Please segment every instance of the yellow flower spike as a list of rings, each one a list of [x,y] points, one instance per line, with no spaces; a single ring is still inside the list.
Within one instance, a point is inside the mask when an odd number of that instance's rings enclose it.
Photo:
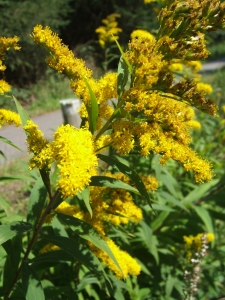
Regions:
[[[92,75],[92,71],[88,69],[85,65],[84,61],[81,59],[75,58],[73,53],[67,46],[63,44],[61,40],[57,34],[53,33],[49,27],[44,27],[41,25],[36,25],[33,30],[32,36],[34,40],[37,44],[41,44],[43,46],[48,50],[51,55],[47,60],[48,65],[56,70],[60,73],[64,73],[70,80],[75,80],[84,77],[89,79]]]
[[[5,71],[6,67],[2,62],[2,61],[4,58],[4,56],[5,52],[11,48],[12,48],[15,50],[20,50],[20,46],[19,48],[18,43],[19,40],[17,36],[11,37],[13,38],[0,37],[0,71]],[[0,80],[0,94],[3,94],[10,91],[10,86],[6,81],[2,80]]]
[[[201,129],[201,125],[200,122],[199,122],[195,120],[190,120],[192,121],[188,121],[187,124],[189,127],[197,130]]]
[[[137,38],[146,39],[153,40],[154,38],[154,36],[146,30],[136,29],[138,30],[134,30],[131,34],[131,38],[133,39]]]
[[[113,43],[115,39],[118,40],[119,38],[119,33],[122,32],[122,29],[118,27],[118,22],[115,20],[121,16],[118,14],[114,14],[116,13],[109,15],[105,18],[107,19],[103,19],[102,22],[105,26],[101,26],[94,31],[98,34],[99,43],[104,49],[107,44]]]
[[[28,134],[26,141],[28,148],[29,153],[33,153],[35,155],[30,159],[29,164],[29,168],[31,169],[35,168],[42,169],[45,167],[47,167],[51,164],[52,160],[52,153],[49,141],[45,139],[43,134],[41,130],[39,128],[38,130],[38,125],[33,122],[32,120],[28,120],[26,125],[23,127],[24,129]]]
[[[57,162],[60,171],[59,174],[59,179],[57,185],[61,192],[64,198],[70,197],[74,196],[84,189],[89,183],[92,176],[96,175],[96,168],[98,164],[93,141],[93,137],[89,131],[85,129],[78,129],[70,125],[62,125],[55,132],[53,141],[51,145],[52,155],[53,159]]]
[[[204,92],[206,94],[211,94],[213,91],[213,89],[211,85],[206,83],[199,82],[198,84],[197,82],[197,90],[201,92]]]
[[[19,114],[16,113],[12,111],[5,109],[0,109],[0,126],[6,123],[10,125],[13,124],[18,127],[19,126],[21,125],[21,120]]]
[[[186,66],[192,68],[193,71],[196,72],[200,71],[202,69],[202,65],[200,61],[186,61],[185,64]]]
[[[181,71],[179,72],[183,71],[183,65],[180,63],[174,63],[170,65],[169,66],[169,70],[173,72],[174,71]]]
[[[0,94],[3,94],[10,91],[11,87],[10,86],[6,81],[2,80],[0,80]],[[2,71],[1,69],[0,71]]]

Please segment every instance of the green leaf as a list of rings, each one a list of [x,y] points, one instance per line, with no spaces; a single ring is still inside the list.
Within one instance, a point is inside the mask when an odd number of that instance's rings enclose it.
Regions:
[[[25,152],[22,150],[12,142],[6,138],[1,136],[0,135],[0,140],[7,144],[8,144],[22,152]]]
[[[133,69],[131,65],[125,55],[121,47],[116,39],[114,39],[118,47],[123,59],[127,65],[128,67],[129,72],[132,76],[133,72]]]
[[[9,203],[1,197],[1,194],[0,197],[0,208],[4,210],[7,216],[8,215],[9,215],[10,208],[11,208]]]
[[[157,230],[157,228],[159,228],[163,223],[169,215],[171,213],[167,211],[163,211],[163,212],[159,214],[157,218],[151,223],[151,227],[153,231]]]
[[[116,188],[125,189],[128,191],[131,192],[138,194],[139,194],[138,190],[131,186],[127,184],[122,181],[111,177],[105,176],[92,176],[91,179],[90,186],[102,186],[112,188],[118,189]]]
[[[98,232],[89,224],[79,219],[63,214],[57,213],[59,220],[64,224],[70,226],[70,227],[74,232],[74,233],[78,235],[84,239],[89,241],[93,244],[98,248],[107,253],[109,257],[110,257],[121,272],[122,273],[120,266],[111,250],[106,242]]]
[[[120,59],[118,66],[118,71],[117,90],[117,94],[121,97],[125,89],[127,84],[130,79],[129,72],[127,64],[124,60],[123,56],[121,56]]]
[[[98,157],[105,162],[113,167],[115,167],[120,171],[130,178],[136,187],[140,194],[147,202],[152,209],[152,207],[150,197],[147,190],[144,184],[138,174],[132,169],[126,165],[120,162],[116,159],[112,157],[110,157],[100,154],[98,154]]]
[[[24,222],[13,222],[7,225],[0,225],[0,245],[10,239],[19,234],[21,234],[28,231],[32,229],[32,225],[28,223]]]
[[[20,258],[22,251],[22,235],[18,235],[9,240],[2,244],[3,247],[7,253],[7,258],[4,266],[3,283],[4,289],[6,293],[9,289],[13,281],[17,271],[20,260]]]
[[[177,182],[168,171],[167,174],[161,174],[161,180],[165,186],[166,186],[169,191],[173,196],[177,197],[177,187],[178,183]],[[164,171],[165,173],[165,170]]]
[[[192,191],[181,201],[186,207],[190,207],[193,202],[197,201],[202,197],[206,195],[212,187],[217,184],[218,180],[213,180],[211,181],[196,187],[193,191]]]
[[[158,191],[157,194],[158,197],[160,197],[165,200],[169,203],[173,204],[173,206],[177,206],[181,208],[186,211],[187,211],[187,209],[184,205],[180,200],[178,200],[170,194],[164,191]]]
[[[20,260],[20,258],[22,250],[22,235],[18,235],[9,240],[2,244],[2,246],[7,253],[10,258],[10,259],[15,270],[17,270]]]
[[[51,223],[52,227],[54,231],[55,235],[60,236],[68,237],[68,233],[66,231],[64,227],[60,222],[56,216],[55,215]]]
[[[97,122],[98,114],[98,105],[96,97],[87,80],[85,77],[82,77],[82,78],[87,86],[88,88],[91,99],[91,103],[90,107],[87,103],[86,108],[88,113],[89,119],[89,129],[91,132],[93,134],[95,130]]]
[[[47,194],[47,190],[44,184],[41,175],[37,180],[31,192],[31,193],[28,205],[27,221],[35,227],[39,219],[44,206]]]
[[[16,105],[18,113],[20,116],[22,123],[23,127],[24,126],[26,125],[28,120],[30,120],[30,117],[29,116],[17,100],[13,95],[12,97]]]
[[[197,206],[193,205],[192,207],[195,211],[199,217],[200,217],[204,224],[208,233],[214,233],[214,229],[212,219],[207,209],[201,206]]]
[[[9,256],[7,256],[4,266],[3,281],[3,286],[6,294],[12,284],[15,277],[16,271]]]
[[[6,181],[19,180],[34,181],[34,179],[30,177],[21,175],[15,176],[15,175],[13,176],[4,176],[0,177],[0,181]]]
[[[58,263],[62,261],[70,261],[74,260],[73,256],[70,255],[61,250],[55,250],[57,251],[52,251],[41,254],[36,256],[31,262],[31,263],[33,267],[37,265],[38,264],[46,263],[51,262],[58,262]]]
[[[37,275],[33,269],[29,264],[23,263],[22,270],[22,285],[26,300],[45,300],[45,297],[44,292],[41,283]]]
[[[74,258],[79,261],[86,266],[92,271],[96,273],[96,272],[100,274],[109,282],[108,276],[106,274],[100,262],[97,258],[91,251],[86,248],[84,250],[84,246],[77,242],[76,240],[69,238],[57,236],[47,236],[49,237],[44,237],[42,240],[55,245],[59,247]]]
[[[82,192],[77,195],[77,197],[81,200],[83,200],[87,209],[90,214],[90,215],[92,219],[92,209],[90,203],[90,192],[89,187],[86,187]]]
[[[166,211],[170,212],[174,211],[174,209],[166,205],[152,204],[153,209],[156,211]]]
[[[0,154],[5,160],[6,158],[6,157],[4,153],[2,153],[4,152],[0,150]]]
[[[174,278],[170,275],[172,274],[169,274],[166,282],[165,293],[166,291],[166,299],[170,299],[169,298],[172,292],[174,285]]]
[[[141,221],[141,227],[143,235],[143,240],[147,247],[147,248],[151,254],[152,254],[156,261],[157,265],[159,264],[159,257],[157,247],[158,242],[157,238],[153,233],[152,229],[143,221]]]

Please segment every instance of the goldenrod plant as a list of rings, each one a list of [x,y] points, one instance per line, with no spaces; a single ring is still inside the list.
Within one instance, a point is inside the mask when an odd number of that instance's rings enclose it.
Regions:
[[[118,58],[118,56],[112,53],[112,49],[116,47],[115,43],[115,39],[117,40],[119,39],[119,35],[122,31],[122,29],[118,27],[118,24],[117,19],[121,16],[118,14],[114,13],[109,15],[104,19],[102,21],[103,25],[99,27],[95,30],[98,36],[98,42],[101,47],[103,51],[103,56],[101,60],[102,61],[102,65],[104,72],[110,71],[109,70],[109,64],[114,60]]]
[[[175,1],[169,6],[162,9],[159,15],[159,30],[155,37],[147,32],[136,31],[132,35],[127,50],[123,51],[116,38],[114,38],[121,54],[117,72],[106,73],[99,79],[94,78],[91,70],[87,68],[83,60],[75,57],[73,53],[49,27],[36,24],[31,35],[34,41],[49,52],[46,62],[51,68],[68,77],[72,90],[82,101],[80,112],[82,121],[79,129],[68,124],[58,127],[50,140],[46,139],[41,131],[13,96],[19,114],[0,109],[0,122],[22,126],[27,136],[26,142],[30,156],[29,170],[37,169],[40,174],[31,192],[26,217],[15,221],[5,215],[0,226],[0,239],[2,247],[3,285],[0,294],[3,299],[34,299],[34,295],[39,299],[98,299],[106,297],[113,299],[166,299],[175,299],[172,294],[184,296],[184,281],[180,284],[181,269],[174,271],[173,266],[163,269],[161,276],[166,278],[165,296],[160,289],[154,291],[154,285],[133,287],[142,271],[146,276],[144,282],[149,281],[150,277],[158,278],[159,253],[172,255],[174,260],[178,257],[176,247],[183,239],[171,241],[171,236],[188,226],[189,219],[180,217],[193,209],[198,218],[195,229],[202,233],[202,222],[209,233],[215,232],[210,216],[204,207],[198,206],[204,199],[204,193],[221,188],[221,182],[214,179],[213,164],[192,149],[192,129],[200,127],[195,119],[196,110],[215,117],[217,110],[216,102],[208,96],[210,89],[196,81],[196,76],[189,75],[177,76],[176,71],[181,71],[181,65],[198,71],[198,61],[208,56],[204,38],[205,32],[225,28],[224,2],[203,0],[205,1]],[[190,181],[182,195],[181,182],[186,175],[202,185],[189,193],[188,186],[194,186]],[[170,241],[164,250],[160,244],[163,239]],[[169,191],[161,191],[161,180]],[[183,167],[178,171],[174,161]],[[96,290],[90,287],[88,283],[96,284]],[[153,256],[154,261],[148,261],[149,253]],[[173,170],[177,171],[178,178],[173,177]],[[63,270],[67,270],[67,277],[63,276]],[[207,234],[202,234],[203,239],[209,238]],[[123,298],[122,289],[128,292]],[[155,236],[159,231],[161,241]],[[104,152],[110,148],[110,156]],[[7,202],[1,199],[4,208]],[[142,255],[147,248],[148,255]],[[168,165],[168,169],[160,167]],[[132,242],[136,246],[131,249]]]

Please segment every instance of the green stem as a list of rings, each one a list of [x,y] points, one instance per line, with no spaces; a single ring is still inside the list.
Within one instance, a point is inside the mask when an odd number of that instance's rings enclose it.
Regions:
[[[37,227],[35,228],[33,236],[29,244],[28,245],[27,249],[19,267],[16,273],[12,283],[8,290],[4,296],[4,300],[8,300],[8,298],[10,294],[20,275],[22,268],[23,264],[27,259],[38,237],[38,235],[41,230],[44,223],[46,217],[50,212],[52,208],[60,193],[58,192],[60,191],[56,191],[56,193],[51,197],[48,205],[46,209],[41,217],[40,221],[38,223]]]
[[[113,119],[117,118],[116,117],[115,113],[114,115],[113,113],[108,120],[106,122],[99,132],[97,134],[95,138],[96,142],[104,132],[109,128],[112,123]],[[118,103],[116,107],[115,111],[118,109],[123,105],[124,101],[122,100],[120,100],[120,102],[118,98]]]

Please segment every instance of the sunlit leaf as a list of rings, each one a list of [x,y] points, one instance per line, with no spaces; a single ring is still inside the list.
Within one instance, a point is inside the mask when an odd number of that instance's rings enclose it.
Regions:
[[[21,234],[28,231],[32,229],[32,225],[28,223],[24,222],[13,222],[7,225],[0,225],[0,244],[1,244],[5,242],[10,239],[19,234]]]
[[[22,285],[26,300],[45,300],[45,297],[43,289],[40,281],[37,275],[33,269],[29,264],[25,263],[23,263],[22,270]]]
[[[30,120],[30,118],[26,111],[23,108],[14,96],[12,96],[17,108],[18,113],[20,116],[22,123],[23,127],[24,126],[26,125],[28,120]],[[25,132],[26,134],[26,131]]]
[[[40,217],[42,210],[43,210],[47,194],[47,191],[45,186],[42,180],[42,177],[39,177],[36,182],[31,192],[30,199],[29,198],[27,217],[27,222],[31,224],[35,227]]]
[[[0,141],[1,141],[19,150],[19,151],[24,152],[23,150],[22,150],[12,142],[6,138],[1,136],[0,137]]]

